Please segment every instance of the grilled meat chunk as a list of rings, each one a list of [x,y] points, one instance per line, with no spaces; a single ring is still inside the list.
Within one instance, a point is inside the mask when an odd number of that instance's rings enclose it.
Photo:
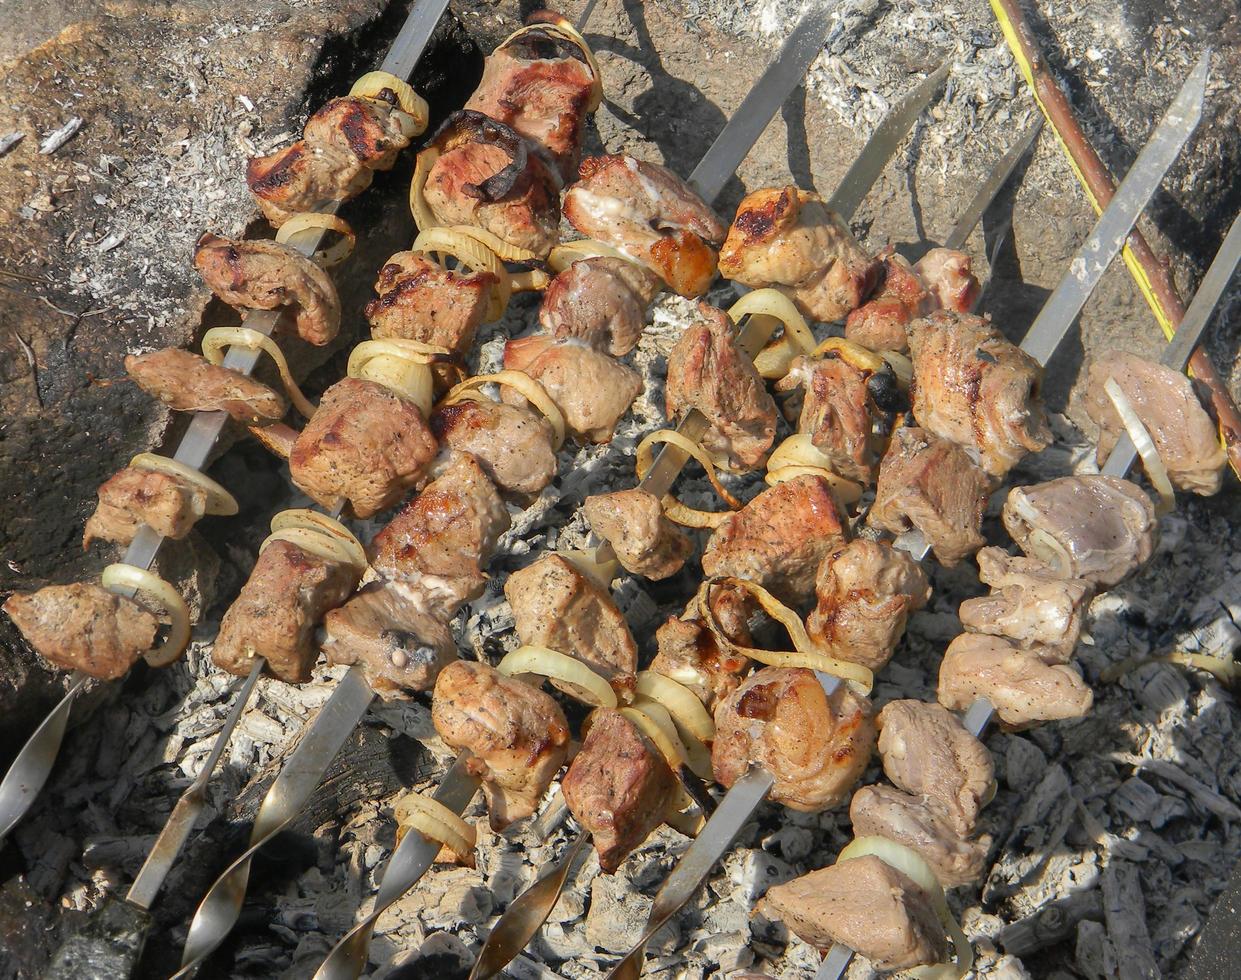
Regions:
[[[934,801],[941,809],[954,832],[963,836],[971,833],[994,781],[994,767],[991,755],[981,741],[967,730],[959,719],[941,706],[908,699],[889,702],[880,712],[877,720],[880,732],[878,746],[885,772],[895,785],[909,793]]]
[[[947,248],[932,248],[914,266],[914,271],[930,294],[936,308],[959,313],[968,313],[976,300],[981,287],[979,282],[972,272],[972,260],[966,253]]]
[[[832,695],[826,695],[814,672],[806,668],[764,668],[753,673],[732,693],[721,701],[715,711],[716,735],[712,751],[713,773],[722,786],[729,787],[754,763],[759,763],[776,777],[770,798],[794,810],[819,813],[844,801],[868,764],[875,746],[876,734],[869,701],[853,693],[846,684],[840,684]]]
[[[331,100],[310,117],[304,130],[304,139],[272,153],[253,157],[247,163],[247,184],[267,219],[277,228],[296,212],[321,211],[332,202],[349,200],[370,186],[374,171],[390,169],[399,151],[408,146],[413,134],[412,119],[387,101],[351,96]]]
[[[993,482],[968,456],[962,448],[921,428],[903,427],[894,433],[880,468],[875,500],[868,517],[868,524],[898,534],[914,528],[922,533],[942,564],[951,566],[978,550],[984,543],[980,523]]]
[[[862,664],[872,670],[878,670],[887,664],[904,632],[909,614],[925,606],[931,594],[931,588],[920,565],[904,552],[886,543],[859,539],[838,548],[823,559],[816,576],[817,603],[806,623],[809,635],[835,658]]]
[[[570,730],[563,712],[554,699],[531,684],[504,676],[486,664],[458,660],[442,670],[436,682],[432,704],[432,718],[436,731],[450,748],[466,753],[469,770],[482,781],[492,829],[499,832],[515,821],[531,816],[567,757]]]
[[[557,242],[560,213],[558,179],[537,153],[530,152],[528,143],[511,128],[472,110],[460,110],[447,119],[431,143],[441,152],[429,171],[424,190],[425,201],[438,223],[446,225],[473,225],[493,234],[505,242],[544,258]]]
[[[1030,356],[1002,337],[987,319],[972,316],[940,312],[912,323],[908,332],[915,377],[912,390],[914,415],[920,426],[962,446],[977,456],[984,471],[1001,478],[1029,452],[1038,452],[1050,445],[1052,437],[1038,393],[1043,368]]]
[[[185,537],[206,511],[206,495],[202,489],[170,473],[158,472],[131,466],[120,470],[99,487],[97,508],[86,524],[82,546],[87,549],[93,540],[100,539],[126,544],[132,541],[139,528],[146,524],[163,537],[179,540]]]
[[[848,314],[845,331],[846,338],[871,350],[889,350],[901,352],[908,350],[907,328],[913,320],[933,312],[937,307],[935,299],[911,264],[903,257],[889,250],[880,256],[883,261],[883,282],[871,299]]]
[[[802,605],[813,597],[816,570],[823,558],[844,543],[846,531],[829,483],[818,475],[803,475],[780,483],[763,491],[716,527],[708,541],[702,559],[703,571],[710,577],[731,576],[758,582],[787,604]]]
[[[490,479],[502,490],[518,494],[536,494],[551,482],[556,473],[556,457],[553,447],[554,434],[549,423],[533,410],[509,405],[501,402],[464,400],[438,409],[431,415],[430,426],[435,437],[446,447],[458,452],[471,454]]]
[[[664,167],[620,154],[586,158],[579,169],[580,180],[568,190],[564,202],[565,218],[585,236],[608,243],[656,272],[671,289],[684,296],[693,297],[704,294],[715,276],[717,259],[714,247],[724,240],[725,227],[718,217],[688,184]]]
[[[1074,667],[1047,661],[1037,650],[1022,650],[1004,638],[966,632],[949,643],[941,664],[938,691],[938,702],[952,710],[965,710],[978,698],[988,698],[1004,725],[1023,726],[1031,723],[1081,717],[1088,713],[1093,703],[1093,694]]]
[[[868,855],[827,866],[769,889],[757,909],[768,917],[781,920],[801,939],[825,951],[838,941],[870,961],[872,967],[881,971],[900,970],[947,960],[948,952],[945,932],[927,896],[915,882],[874,855]]]
[[[523,644],[543,646],[576,658],[609,681],[622,701],[630,700],[635,680],[637,649],[627,623],[607,591],[561,555],[551,553],[509,576],[504,589],[514,615],[516,633]],[[571,685],[558,685],[567,693],[574,694]]]
[[[821,321],[837,321],[859,306],[875,287],[882,265],[863,250],[841,218],[829,210],[819,196],[789,185],[756,190],[743,198],[720,254],[720,272],[726,277],[753,287],[773,286],[791,297],[805,316]]]
[[[166,348],[145,354],[125,356],[125,370],[143,390],[178,411],[222,411],[246,425],[260,426],[278,422],[287,412],[287,404],[283,396],[262,382],[225,367],[214,365],[201,356],[178,348]]]
[[[1129,353],[1118,352],[1092,358],[1089,370],[1085,405],[1090,418],[1101,427],[1096,460],[1102,466],[1125,431],[1122,421],[1104,387],[1110,377],[1115,380],[1150,434],[1174,486],[1206,496],[1219,492],[1227,459],[1214,424],[1199,400],[1191,380],[1180,372]]]
[[[962,837],[953,827],[933,801],[906,794],[887,785],[862,786],[855,792],[849,809],[855,837],[880,836],[909,848],[919,854],[933,870],[937,879],[946,888],[970,884],[979,880],[986,869],[986,859],[991,841],[988,836],[976,841]]]
[[[659,291],[660,280],[643,266],[617,257],[598,256],[576,261],[553,279],[545,291],[539,315],[540,325],[548,335],[558,340],[579,339],[596,350],[621,358],[638,344],[646,323],[647,308]]]
[[[586,497],[583,510],[592,530],[611,544],[621,565],[634,574],[657,580],[667,578],[678,572],[692,552],[692,543],[680,529],[665,517],[659,499],[647,491],[636,488]]]
[[[616,709],[600,708],[592,716],[592,725],[561,783],[566,804],[577,821],[590,833],[603,873],[614,873],[632,850],[642,843],[660,823],[675,794],[676,779],[661,753],[649,743],[636,727]]]
[[[313,631],[326,612],[344,603],[356,586],[360,575],[354,567],[312,555],[288,541],[276,540],[262,550],[245,585],[222,619],[211,657],[217,667],[240,676],[248,675],[256,657],[266,658],[266,671],[288,684],[308,682],[318,653]]]
[[[80,670],[92,677],[108,680],[122,677],[141,655],[152,648],[159,624],[156,618],[136,603],[91,583],[75,583],[68,585],[51,585],[31,593],[14,593],[3,603],[3,608],[34,650],[47,662],[62,671]]]
[[[789,373],[776,384],[777,391],[790,391],[804,387],[804,396],[797,431],[809,435],[814,446],[830,458],[832,472],[867,485],[873,483],[880,459],[882,444],[876,430],[886,432],[890,426],[891,417],[876,404],[870,388],[873,373],[854,366],[842,358],[831,354],[822,358],[798,357],[791,363]]]
[[[729,469],[740,470],[761,467],[773,442],[776,423],[776,406],[751,358],[739,349],[732,323],[723,311],[700,303],[698,307],[699,318],[684,332],[669,355],[665,396],[668,419],[680,419],[692,409],[698,409],[711,423],[699,442],[710,452],[724,461]]]
[[[1040,647],[1045,657],[1052,656],[1066,663],[1075,648],[1081,632],[1083,613],[1094,593],[1091,583],[1075,579],[1060,579],[1035,560],[1011,558],[999,548],[985,548],[977,554],[982,580],[993,586],[991,595],[968,600],[960,605],[959,616],[967,631],[1007,637],[1023,648]]]
[[[372,568],[381,579],[404,582],[408,587],[407,597],[428,614],[446,623],[454,617],[462,605],[482,595],[487,578],[482,569],[494,550],[498,539],[510,526],[510,517],[494,485],[472,455],[457,452],[429,484],[392,519],[374,538],[368,550]]]
[[[649,668],[668,677],[689,688],[711,712],[720,700],[735,691],[750,661],[747,657],[722,650],[713,633],[697,615],[688,611],[680,617],[671,617],[656,631],[657,653]],[[712,590],[710,598],[712,609],[725,635],[737,645],[752,646],[753,642],[747,621],[755,604],[748,594],[735,588],[717,588]]]
[[[316,413],[296,439],[289,458],[290,472],[293,483],[324,507],[332,506],[340,496],[348,499],[357,517],[366,518],[397,503],[408,489],[417,483],[439,449],[417,406],[378,383],[347,377],[326,389]]]
[[[510,127],[537,147],[554,163],[562,182],[570,182],[577,170],[586,119],[596,106],[596,80],[579,47],[561,36],[536,28],[498,47],[485,61],[483,78],[464,108],[482,113]]]
[[[450,271],[420,254],[406,251],[394,254],[381,269],[375,287],[378,297],[367,304],[365,311],[375,339],[402,338],[439,346],[460,355],[466,355],[473,346],[477,329],[484,319],[496,277],[488,272]]]
[[[343,605],[328,612],[324,624],[326,636],[322,649],[330,665],[360,665],[369,686],[384,700],[405,699],[417,693],[431,690],[441,670],[457,659],[456,647],[447,621],[427,613],[422,595],[404,581],[370,582]]]
[[[1045,564],[1052,574],[1065,579],[1077,578],[1102,587],[1113,586],[1146,562],[1154,551],[1158,529],[1153,505],[1140,487],[1126,480],[1100,475],[1070,476],[1010,491],[1001,514],[1008,532],[1027,555]]]
[[[199,239],[195,249],[194,264],[204,282],[220,300],[236,308],[270,310],[287,309],[294,318],[298,335],[309,343],[322,346],[332,341],[339,331],[341,316],[340,301],[333,281],[319,265],[290,246],[267,240],[230,240],[207,232]]]
[[[641,376],[628,366],[575,340],[558,342],[543,334],[534,334],[508,342],[504,352],[504,367],[524,372],[540,383],[564,416],[567,429],[578,439],[599,443],[609,442],[617,423],[644,388]],[[504,401],[524,407],[528,403],[521,395],[505,387],[500,394]]]

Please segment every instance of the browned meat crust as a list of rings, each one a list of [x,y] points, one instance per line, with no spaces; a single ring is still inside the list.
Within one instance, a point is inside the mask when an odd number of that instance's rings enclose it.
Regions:
[[[143,390],[178,411],[222,411],[246,425],[261,426],[277,422],[284,417],[287,407],[284,397],[265,384],[231,369],[211,364],[202,356],[177,348],[168,348],[141,355],[128,355],[124,362],[126,371]]]

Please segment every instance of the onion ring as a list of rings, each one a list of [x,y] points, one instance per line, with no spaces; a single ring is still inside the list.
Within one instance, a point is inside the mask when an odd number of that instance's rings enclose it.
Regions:
[[[595,257],[609,257],[640,265],[634,259],[618,248],[593,239],[580,239],[555,245],[549,254],[547,262],[554,272],[559,273],[564,271],[576,262]]]
[[[304,508],[295,508],[281,511],[272,518],[269,529],[275,534],[296,528],[310,531],[339,545],[346,556],[344,563],[354,566],[360,573],[365,571],[369,564],[363,545],[341,522],[325,514]]]
[[[640,482],[647,475],[654,462],[653,446],[658,443],[668,443],[695,459],[702,465],[712,486],[732,511],[741,509],[742,505],[720,482],[716,474],[715,463],[705,449],[674,430],[661,428],[643,438],[636,449],[635,458],[636,473]],[[689,507],[669,492],[664,498],[663,505],[666,516],[671,520],[684,526],[695,527],[716,527],[730,516],[728,512],[708,512]]]
[[[411,251],[426,254],[435,253],[451,255],[464,266],[476,272],[488,272],[497,279],[490,293],[485,320],[489,323],[499,319],[507,307],[512,291],[512,278],[501,260],[488,245],[478,240],[476,236],[469,234],[464,226],[438,226],[420,232],[411,247]],[[436,260],[443,264],[438,255]]]
[[[750,291],[728,309],[727,314],[738,325],[744,317],[762,316],[778,322],[784,329],[783,336],[774,344],[764,347],[755,358],[755,365],[762,377],[769,379],[779,378],[787,374],[789,363],[799,354],[810,354],[815,348],[815,339],[804,317],[787,295],[773,288],[764,288]],[[772,322],[768,337],[776,324]]]
[[[390,73],[380,70],[366,72],[354,82],[348,95],[380,101],[385,88],[393,94],[401,111],[412,118],[413,130],[405,134],[410,137],[419,135],[425,131],[429,120],[429,107],[427,102],[405,81]]]
[[[292,404],[307,420],[313,416],[317,407],[305,397],[293,376],[283,352],[271,337],[244,326],[214,327],[204,334],[201,344],[202,355],[211,363],[218,366],[223,363],[225,348],[236,346],[251,350],[260,350],[269,355],[276,365],[283,385]]]
[[[188,646],[191,634],[189,610],[182,596],[166,581],[146,569],[123,563],[116,563],[106,566],[101,575],[101,585],[113,593],[134,590],[134,600],[149,610],[153,605],[170,619],[169,635],[159,646],[143,654],[144,659],[153,667],[164,667],[174,662]]]
[[[843,337],[828,337],[816,346],[813,351],[813,356],[821,357],[830,353],[835,354],[851,366],[859,370],[874,373],[883,369],[885,361],[879,354]]]
[[[713,720],[702,703],[693,692],[673,679],[655,671],[643,670],[636,675],[635,693],[662,705],[677,723],[701,742],[709,742],[715,738],[715,726]]]
[[[536,32],[559,35],[572,43],[580,49],[587,65],[592,73],[593,81],[590,96],[585,106],[586,114],[593,113],[601,103],[603,98],[603,91],[601,73],[597,61],[585,39],[565,18],[561,17],[553,22],[544,20],[524,26],[507,37],[498,48],[506,47],[514,40],[526,34]]]
[[[312,230],[326,230],[338,232],[340,239],[330,247],[316,251],[312,257],[321,267],[331,268],[343,262],[352,252],[356,244],[356,235],[349,224],[336,215],[316,212],[299,212],[288,218],[278,229],[275,236],[275,241],[281,244],[293,244],[290,240],[297,235]]]
[[[552,427],[554,435],[553,450],[559,450],[566,438],[566,422],[564,416],[543,387],[537,380],[522,372],[511,369],[505,369],[493,374],[479,375],[468,378],[449,391],[440,402],[440,406],[450,405],[474,395],[474,391],[485,384],[492,383],[507,386],[518,392],[544,416]]]
[[[471,868],[475,866],[475,849],[477,842],[477,831],[459,815],[432,798],[416,793],[409,793],[402,797],[393,808],[398,822],[398,841],[412,828],[428,840],[440,843],[456,856],[457,860]]]
[[[147,452],[136,454],[128,463],[131,468],[168,475],[181,480],[201,491],[205,497],[204,515],[232,516],[238,513],[238,504],[234,497],[221,485],[198,470],[170,458]]]
[[[1116,410],[1135,448],[1141,457],[1145,471],[1160,498],[1155,512],[1161,515],[1172,511],[1175,506],[1175,492],[1166,467],[1152,437],[1129,399],[1115,379],[1110,376],[1104,384],[1104,389]]]
[[[452,361],[453,354],[444,348],[404,338],[390,338],[381,340],[368,340],[357,345],[350,354],[347,369],[348,376],[381,384],[417,406],[425,419],[430,415],[433,402],[433,377],[428,365]]]
[[[572,687],[576,697],[586,703],[604,707],[615,708],[618,703],[615,691],[607,681],[580,661],[568,655],[540,646],[522,645],[505,656],[496,667],[498,671],[507,676],[529,673],[555,680]],[[591,702],[579,694],[580,690],[595,698]]]
[[[817,475],[827,481],[837,502],[845,509],[860,500],[863,492],[862,485],[838,475],[831,470],[829,457],[813,445],[812,437],[806,433],[796,433],[781,442],[768,458],[765,481],[770,487],[800,475]]]

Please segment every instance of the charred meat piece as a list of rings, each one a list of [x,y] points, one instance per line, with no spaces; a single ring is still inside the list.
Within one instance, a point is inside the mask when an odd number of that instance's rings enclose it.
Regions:
[[[504,676],[486,664],[458,660],[442,670],[435,684],[431,715],[436,731],[449,747],[467,754],[469,770],[482,781],[492,829],[498,831],[536,812],[542,796],[566,759],[570,733],[564,713],[553,698],[530,684]]]
[[[545,257],[557,241],[560,218],[558,179],[536,152],[532,154],[526,141],[509,127],[472,110],[460,110],[448,118],[431,142],[441,153],[429,170],[424,192],[426,203],[439,223],[446,225],[474,225],[517,247]]]
[[[750,662],[746,657],[722,650],[713,633],[699,617],[687,613],[680,617],[670,617],[656,632],[657,652],[649,668],[670,678],[690,689],[711,712],[720,700],[735,691]],[[753,643],[747,621],[755,604],[748,594],[734,588],[718,588],[712,590],[710,599],[714,613],[725,635],[735,643],[751,647]]]
[[[967,730],[959,719],[941,706],[914,700],[896,700],[888,703],[878,715],[879,737],[878,747],[888,779],[906,792],[932,800],[938,805],[957,834],[971,834],[994,780],[994,767],[991,755],[981,741]]]
[[[802,475],[765,490],[715,528],[706,546],[702,560],[703,571],[709,576],[731,576],[757,582],[786,603],[801,606],[813,597],[816,571],[823,558],[845,542],[845,527],[829,483],[818,475]]]
[[[985,548],[977,554],[982,580],[993,586],[991,595],[968,600],[960,606],[959,615],[963,625],[968,631],[1007,637],[1023,648],[1040,647],[1046,656],[1055,655],[1062,662],[1067,662],[1076,646],[1082,627],[1083,612],[1095,592],[1089,582],[1059,578],[1038,562],[1028,559],[1013,559],[999,548]]]
[[[56,668],[68,671],[79,670],[92,677],[108,680],[122,677],[140,656],[152,648],[159,624],[156,618],[136,603],[90,582],[66,585],[52,585],[31,593],[14,593],[3,603],[3,608],[36,652]]]
[[[323,210],[331,202],[349,200],[370,186],[374,170],[389,170],[400,150],[409,145],[412,134],[408,116],[383,100],[347,96],[329,101],[308,120],[302,140],[269,154],[252,157],[247,164],[247,185],[267,218],[277,228],[294,213]]]
[[[873,483],[878,466],[882,444],[879,434],[890,429],[891,417],[876,404],[871,389],[871,380],[876,374],[851,365],[841,357],[831,355],[821,358],[798,357],[792,362],[788,374],[776,384],[777,391],[790,391],[804,387],[804,396],[797,431],[809,435],[814,446],[830,458],[832,472],[867,485]]]
[[[985,318],[940,312],[912,323],[908,334],[915,375],[912,392],[914,415],[920,426],[975,453],[984,471],[1001,478],[1029,452],[1039,452],[1053,441],[1038,394],[1043,369],[1034,359],[1001,336]]]
[[[319,265],[290,246],[267,240],[230,240],[207,232],[200,238],[195,249],[194,264],[204,282],[220,300],[236,308],[270,310],[287,309],[294,318],[298,335],[309,343],[322,346],[332,341],[339,331],[341,316],[340,301],[333,281]]]
[[[970,884],[980,879],[986,868],[986,859],[991,839],[973,840],[960,836],[933,801],[906,794],[887,785],[862,786],[855,792],[849,809],[855,837],[880,836],[909,848],[919,854],[933,870],[937,879],[945,888]]]
[[[351,566],[312,555],[288,541],[276,540],[262,550],[245,585],[222,619],[211,657],[217,667],[239,676],[248,676],[256,657],[265,657],[267,671],[287,684],[308,682],[318,653],[313,631],[326,612],[344,603],[358,583],[359,571]]]
[[[931,594],[931,588],[920,565],[904,552],[886,543],[859,539],[834,550],[820,564],[816,578],[817,603],[806,623],[809,635],[833,657],[861,664],[877,671],[887,664],[904,632],[909,614],[925,606]]]
[[[711,424],[699,442],[711,453],[722,458],[730,469],[739,470],[758,468],[765,459],[774,439],[776,420],[776,406],[751,358],[738,348],[733,324],[724,312],[700,302],[698,309],[698,318],[682,335],[669,355],[665,395],[667,417],[678,421],[692,409],[698,409]]]
[[[417,693],[431,690],[441,670],[457,659],[456,647],[447,622],[426,612],[424,597],[403,581],[371,582],[341,606],[328,612],[324,624],[326,636],[322,649],[330,665],[361,665],[367,683],[383,700],[406,699]]]
[[[980,288],[979,282],[972,272],[972,260],[966,253],[946,248],[932,248],[912,268],[933,299],[936,308],[959,313],[968,313],[977,299]]]
[[[504,367],[524,372],[540,383],[564,416],[568,430],[578,439],[599,443],[609,442],[616,425],[643,389],[642,377],[627,365],[576,340],[557,342],[543,334],[534,334],[508,342],[504,352]],[[500,395],[504,401],[524,407],[528,403],[521,395],[505,387]]]
[[[403,338],[439,346],[461,355],[467,353],[473,345],[478,326],[482,323],[496,278],[489,272],[450,271],[417,253],[407,251],[394,254],[380,271],[375,287],[378,297],[367,304],[365,312],[375,338]]]
[[[876,734],[869,701],[853,693],[846,684],[839,684],[833,694],[827,696],[813,671],[803,668],[764,668],[755,672],[717,706],[715,713],[716,735],[712,751],[712,767],[717,781],[728,788],[756,762],[776,777],[770,798],[792,809],[808,812],[824,811],[846,799],[868,763],[875,746]]]
[[[605,873],[614,873],[631,851],[643,842],[660,823],[674,796],[677,781],[662,754],[650,744],[634,725],[617,710],[602,708],[593,712],[591,728],[562,781],[562,790],[566,804],[583,829],[591,833],[601,868]]]
[[[331,507],[341,496],[348,499],[356,516],[366,518],[397,503],[408,489],[415,485],[437,453],[437,444],[417,406],[378,383],[348,377],[326,389],[316,413],[296,439],[289,460],[292,482],[322,506]]]
[[[868,517],[868,524],[898,534],[914,528],[923,534],[940,562],[951,567],[984,545],[981,529],[982,516],[993,481],[972,461],[961,447],[920,428],[904,427],[894,433],[881,465],[874,503]]]
[[[536,28],[500,46],[486,58],[482,80],[464,108],[484,114],[510,127],[537,147],[554,163],[562,182],[570,182],[577,170],[586,119],[593,108],[596,80],[580,48],[568,39]]]
[[[647,308],[661,287],[658,278],[643,266],[626,260],[607,256],[598,256],[577,261],[553,279],[545,291],[539,315],[540,325],[548,335],[558,340],[579,339],[596,350],[621,358],[639,343],[646,322]]]
[[[1153,552],[1158,530],[1153,505],[1140,487],[1126,480],[1099,475],[1065,477],[1039,484],[1012,489],[1001,513],[1006,529],[1027,555],[1045,564],[1052,574],[1066,579],[1077,578],[1102,587],[1113,586],[1146,562]]]
[[[694,297],[704,294],[715,276],[717,259],[714,247],[724,240],[725,225],[691,187],[666,168],[622,154],[586,158],[579,169],[580,180],[570,188],[564,199],[564,215],[574,227],[588,237],[608,243],[656,272],[670,288],[683,296]]]
[[[818,195],[790,186],[759,189],[743,198],[720,254],[720,274],[754,288],[772,286],[789,295],[806,316],[822,322],[840,320],[862,303],[877,284],[882,265],[863,250],[841,218],[829,210]]]
[[[659,499],[648,491],[636,489],[586,497],[583,510],[592,530],[611,544],[621,565],[632,573],[656,580],[667,578],[678,572],[692,552],[692,543],[680,529],[665,517]]]
[[[901,970],[947,960],[948,952],[944,929],[924,892],[915,882],[874,855],[869,855],[836,863],[769,889],[757,909],[765,915],[782,921],[801,939],[825,951],[838,941],[868,960],[877,971]]]
[[[99,539],[128,544],[142,525],[146,524],[163,537],[178,540],[185,537],[206,511],[206,495],[202,489],[172,474],[135,467],[126,467],[115,474],[98,488],[98,506],[84,528],[83,547],[87,549],[93,540]]]
[[[890,251],[880,256],[883,260],[883,283],[871,299],[848,314],[845,332],[846,338],[871,350],[889,350],[902,352],[908,349],[907,328],[913,320],[933,312],[938,307],[935,298],[907,259]]]
[[[1150,435],[1174,485],[1181,489],[1204,495],[1216,494],[1221,487],[1226,458],[1214,424],[1199,400],[1190,379],[1180,372],[1129,353],[1120,352],[1093,358],[1089,368],[1085,405],[1090,418],[1101,427],[1096,458],[1101,468],[1125,430],[1121,419],[1104,387],[1109,378],[1115,379]]]
[[[503,588],[514,613],[516,633],[523,644],[542,646],[576,658],[609,681],[622,701],[630,700],[635,680],[637,649],[627,623],[607,591],[566,559],[553,552],[511,575]],[[573,694],[568,685],[563,685],[565,693]]]
[[[502,490],[518,494],[536,494],[550,483],[556,472],[556,457],[553,447],[554,434],[550,425],[542,416],[529,409],[509,405],[501,402],[464,400],[455,404],[440,407],[431,415],[430,426],[435,437],[446,447],[458,452],[471,454],[490,479]]]
[[[288,408],[284,397],[265,384],[231,369],[212,364],[201,356],[178,348],[167,348],[140,355],[127,355],[124,362],[125,370],[143,390],[178,411],[222,411],[246,425],[267,425],[283,418]]]
[[[1031,723],[1081,717],[1088,713],[1093,703],[1093,693],[1073,667],[1048,661],[1035,650],[1022,650],[1004,638],[966,632],[949,643],[941,664],[938,691],[938,702],[952,710],[966,710],[977,698],[988,698],[1004,725],[1023,726]]]
[[[488,561],[500,536],[510,527],[510,517],[495,487],[473,456],[459,452],[411,502],[410,501],[374,539],[368,551],[373,569],[381,579],[405,582],[410,598],[428,614],[446,622],[452,619],[463,604],[481,595],[487,581],[481,567]]]

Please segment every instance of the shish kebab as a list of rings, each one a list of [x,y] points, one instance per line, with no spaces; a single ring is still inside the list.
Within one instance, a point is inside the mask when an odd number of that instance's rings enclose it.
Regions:
[[[474,968],[473,977],[492,976],[527,944],[555,904],[577,851],[588,835],[583,832],[555,866],[512,903],[489,935]],[[890,114],[859,157],[859,161],[833,201],[851,213],[936,89],[935,78],[924,83]],[[959,247],[1032,144],[1040,128],[1036,125],[1008,152],[972,200],[949,241]],[[623,491],[590,501],[643,493],[655,500],[669,487],[687,456],[670,443],[663,448],[679,453],[679,459],[664,457],[647,471],[636,491]],[[744,325],[737,345],[745,355],[753,356],[771,331],[771,325],[760,326],[764,314],[757,314]],[[669,573],[635,566],[633,548],[620,549],[628,556],[622,563],[631,573],[659,577]],[[614,554],[610,540],[594,550],[594,561],[605,565]],[[668,661],[661,666],[658,659],[647,676],[660,671],[666,677],[677,672]],[[684,691],[687,698],[704,696],[693,684]],[[591,513],[588,500],[588,519],[596,524],[600,512]],[[855,176],[863,166],[868,175],[864,182]],[[666,553],[667,549],[646,549],[652,554]],[[681,718],[673,718],[680,730]],[[614,528],[608,537],[616,539]],[[732,313],[740,321],[744,316]]]
[[[239,866],[233,870],[240,870],[241,865],[245,861],[247,856],[243,856],[243,858],[239,860],[238,865]],[[331,617],[329,617],[329,633],[331,633]],[[225,879],[229,878],[230,873],[226,873]],[[213,896],[209,895],[208,899],[209,903],[212,897]],[[218,884],[219,885],[223,885],[224,879]],[[434,177],[434,170],[432,170],[432,180]],[[192,931],[192,937],[193,935],[193,929]],[[197,948],[202,948],[201,946]],[[204,922],[206,921],[204,918]],[[188,961],[188,955],[187,958]]]
[[[106,601],[125,602],[141,592],[157,608],[174,617],[173,634],[148,659],[160,664],[173,661],[188,636],[188,617],[176,592],[148,572],[168,534],[183,536],[202,511],[235,512],[235,504],[224,489],[193,472],[202,470],[230,416],[223,410],[196,411],[171,461],[146,453],[131,464],[137,479],[129,479],[124,487],[151,491],[151,483],[142,483],[142,475],[157,482],[166,502],[173,495],[179,507],[188,507],[187,497],[199,511],[156,529],[139,519],[127,521],[130,538],[123,561],[105,571],[109,590],[122,598],[113,601],[92,593],[79,605],[87,611]],[[338,113],[323,120],[318,144],[303,140],[299,171],[309,196],[305,208],[317,210],[329,220],[290,226],[285,238],[288,248],[307,258],[320,254],[326,241],[342,226],[330,220],[342,204],[368,188],[375,170],[390,167],[395,152],[426,127],[426,104],[408,89],[410,113],[395,126],[385,126],[382,145],[345,149],[333,136],[333,128],[350,124],[351,119]],[[0,785],[0,840],[24,817],[45,783],[55,762],[75,699],[92,675],[109,680],[123,673],[128,664],[96,663],[88,652],[72,659],[54,661],[58,666],[74,668],[66,694],[26,742]],[[386,76],[405,78],[416,62],[446,1],[430,0],[410,14],[381,69]],[[251,374],[263,353],[263,348],[252,342],[222,345],[215,353],[220,368],[237,377]],[[291,331],[293,315],[277,303],[248,312],[243,327],[251,337],[269,337],[278,330]],[[383,88],[373,84],[384,76],[374,75],[355,84],[356,97],[376,103],[372,116],[376,121],[398,101],[390,90],[380,99]],[[127,624],[141,636],[151,626],[142,615],[131,615]],[[330,191],[317,176],[325,171],[347,179]],[[252,691],[262,667],[257,664],[244,689]],[[305,336],[309,342],[322,344],[331,339],[320,333]],[[311,272],[326,293],[335,294],[329,279],[325,284]],[[265,404],[279,405],[279,397],[273,395]]]
[[[674,909],[681,903],[668,901],[672,896],[670,891],[664,891],[656,900],[655,912],[667,911],[670,908]],[[635,975],[634,971],[640,962],[631,957],[618,968],[617,975],[624,976]],[[713,820],[722,820],[725,815],[725,808],[723,805]],[[742,823],[752,807],[739,811],[742,815]],[[1072,321],[1076,314],[1076,309],[1073,309],[1068,316],[1068,322]],[[760,795],[765,795],[765,791],[760,784],[770,780],[760,780],[759,791]],[[686,860],[682,862],[682,868],[686,868],[690,863],[688,854],[687,853]],[[1179,118],[1175,121],[1184,125],[1184,120]],[[740,821],[735,825],[735,829],[740,829]],[[688,897],[688,892],[682,892],[683,897]],[[687,884],[683,879],[680,883],[683,885]],[[701,842],[706,835],[702,835],[700,839]],[[1123,233],[1118,240],[1123,240]],[[1173,155],[1174,155],[1176,147],[1173,147]],[[1189,128],[1192,129],[1192,119]],[[749,779],[752,777],[743,777],[743,779]],[[691,884],[696,885],[696,880]],[[1198,71],[1197,75],[1203,74]],[[705,867],[702,869],[705,874]],[[663,922],[662,918],[658,921]],[[694,846],[697,847],[697,841]],[[705,863],[709,866],[709,862]],[[670,881],[670,885],[674,883]],[[649,935],[649,931],[645,934]],[[1191,77],[1191,82],[1194,80]],[[677,877],[674,873],[674,878]],[[689,890],[692,891],[692,886]]]

